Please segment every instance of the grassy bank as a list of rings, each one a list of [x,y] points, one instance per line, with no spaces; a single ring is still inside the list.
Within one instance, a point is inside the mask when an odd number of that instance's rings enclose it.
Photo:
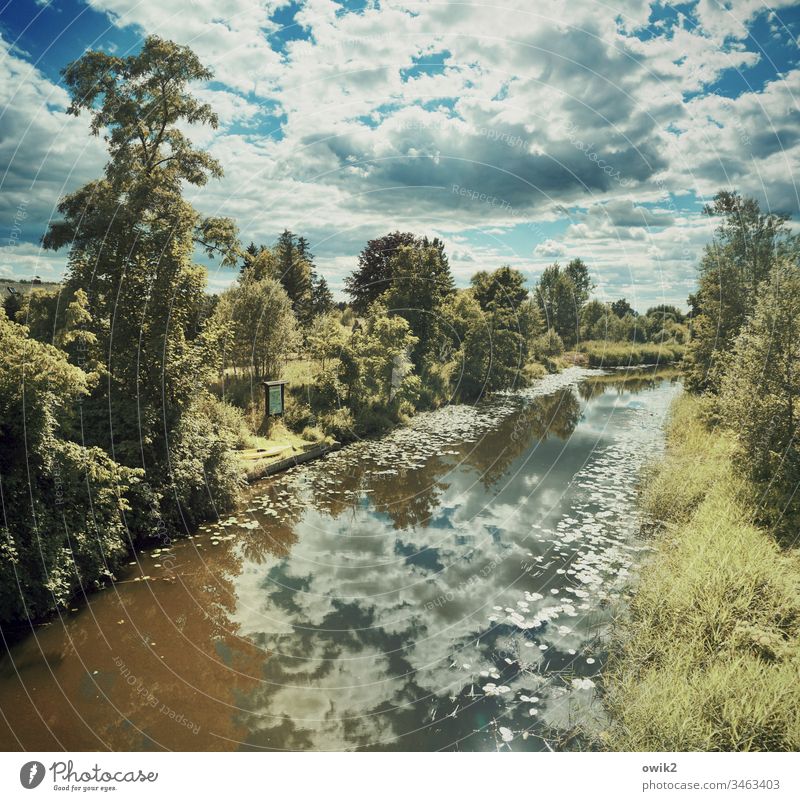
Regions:
[[[644,571],[627,619],[620,627],[614,657],[606,675],[606,698],[613,722],[606,737],[609,748],[629,751],[796,750],[800,746],[800,564],[797,551],[781,551],[768,532],[755,527],[746,488],[732,466],[733,437],[723,432],[708,430],[702,422],[698,399],[683,395],[673,407],[666,458],[646,476],[642,500],[645,511],[658,521],[656,552]]]
[[[579,343],[576,347],[578,352],[585,355],[589,367],[614,367],[650,364],[673,364],[682,360],[685,353],[685,346],[676,344],[664,344],[621,342],[610,342],[599,340],[590,340]]]

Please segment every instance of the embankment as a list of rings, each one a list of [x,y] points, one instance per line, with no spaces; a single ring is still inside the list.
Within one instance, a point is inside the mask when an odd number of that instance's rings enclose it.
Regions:
[[[769,533],[754,524],[754,504],[731,459],[735,443],[731,433],[708,429],[701,418],[699,400],[683,394],[672,408],[665,458],[644,476],[642,510],[656,522],[655,552],[644,570],[626,619],[619,624],[605,681],[606,702],[612,719],[605,746],[628,751],[797,750],[800,746],[800,564],[797,550],[781,550]]]

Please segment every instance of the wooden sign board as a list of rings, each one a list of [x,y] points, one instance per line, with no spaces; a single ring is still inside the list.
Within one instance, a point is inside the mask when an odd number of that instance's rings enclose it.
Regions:
[[[266,396],[266,412],[267,416],[279,416],[284,413],[285,401],[285,389],[286,381],[265,381],[264,385]]]

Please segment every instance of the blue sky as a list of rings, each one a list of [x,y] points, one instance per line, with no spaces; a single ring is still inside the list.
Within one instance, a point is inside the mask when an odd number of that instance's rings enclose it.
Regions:
[[[424,2],[355,2],[260,0],[53,0],[0,0],[0,275],[59,277],[66,255],[41,252],[38,243],[61,195],[100,174],[105,158],[101,140],[89,138],[86,118],[68,118],[58,70],[88,49],[133,53],[150,32],[191,46],[216,73],[213,81],[196,89],[218,111],[222,124],[217,131],[191,130],[194,142],[212,151],[227,170],[224,179],[191,194],[201,210],[235,217],[244,240],[270,244],[285,226],[311,240],[320,270],[338,291],[367,239],[398,228],[444,238],[459,285],[476,271],[511,263],[534,279],[547,264],[580,256],[590,265],[600,298],[628,297],[639,309],[663,301],[682,304],[694,285],[696,264],[714,224],[699,214],[703,203],[722,187],[757,196],[765,207],[797,215],[799,194],[794,176],[800,150],[798,37],[800,16],[797,4],[706,0],[674,4],[616,0],[612,3],[548,0],[477,5]],[[209,286],[221,289],[233,276],[211,265]]]

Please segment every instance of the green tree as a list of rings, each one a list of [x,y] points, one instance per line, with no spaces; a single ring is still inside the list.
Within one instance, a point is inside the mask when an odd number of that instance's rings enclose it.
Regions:
[[[294,311],[299,321],[304,325],[308,323],[312,315],[312,264],[309,258],[310,253],[306,240],[302,238],[298,239],[290,230],[284,230],[275,244],[274,252],[278,277],[290,300]]]
[[[635,317],[637,314],[625,297],[613,301],[610,305],[610,309],[617,317],[621,319],[629,315]]]
[[[577,310],[577,314],[579,317],[582,306],[588,301],[591,291],[594,287],[590,277],[588,267],[579,257],[570,261],[564,271],[569,279],[571,280],[574,288],[574,297]]]
[[[215,310],[213,325],[221,333],[219,337],[223,355],[222,364],[246,370],[256,379],[264,378],[272,380],[280,378],[285,362],[292,350],[299,345],[299,336],[289,297],[282,286],[275,278],[267,276],[258,280],[246,279],[223,293]]]
[[[313,321],[308,332],[307,343],[308,351],[311,358],[318,360],[324,371],[327,363],[338,357],[347,339],[347,332],[341,324],[337,315],[330,313],[318,316]]]
[[[424,248],[433,247],[438,250],[441,264],[449,271],[448,261],[444,249],[444,245],[437,237],[430,241],[426,238],[420,238],[409,232],[396,231],[381,237],[370,240],[360,254],[357,269],[344,280],[347,293],[351,296],[353,308],[357,315],[366,313],[370,306],[392,287],[393,277],[392,259],[400,247]]]
[[[385,307],[376,302],[371,308],[362,326],[355,330],[340,352],[339,367],[339,380],[346,389],[348,406],[358,414],[368,408],[388,408],[392,405],[396,411],[403,400],[409,400],[418,389],[418,382],[408,363],[408,357],[417,340],[411,332],[408,322],[400,315],[390,315]]]
[[[417,371],[423,372],[432,354],[442,341],[442,329],[441,306],[454,289],[454,284],[447,260],[443,256],[440,248],[433,245],[410,246],[402,245],[396,249],[390,261],[392,283],[382,300],[392,314],[399,314],[409,323],[410,329],[417,341],[411,356]]]
[[[722,378],[719,408],[723,421],[736,432],[740,446],[738,460],[741,468],[757,488],[767,521],[782,531],[795,533],[800,511],[800,342],[800,267],[796,261],[785,260],[778,263],[773,269],[770,278],[760,287],[753,316],[737,338]]]
[[[471,283],[473,294],[483,311],[491,312],[503,310],[515,313],[528,298],[528,291],[525,285],[526,280],[522,272],[505,265],[492,272],[480,271],[472,276]]]
[[[330,290],[326,279],[312,271],[311,307],[312,318],[326,315],[330,313],[334,307],[333,296]]]
[[[90,323],[108,380],[101,381],[84,404],[85,435],[90,443],[100,445],[125,464],[146,466],[151,485],[163,501],[165,518],[188,523],[203,510],[181,507],[186,497],[173,480],[180,466],[170,455],[182,451],[178,437],[187,427],[183,418],[197,410],[196,400],[206,380],[211,359],[207,341],[197,329],[199,312],[205,305],[205,269],[191,262],[196,247],[232,266],[239,257],[235,226],[229,219],[203,216],[182,197],[185,184],[200,186],[223,173],[219,163],[208,154],[194,148],[184,132],[186,124],[217,126],[217,119],[210,106],[195,99],[187,90],[190,82],[213,77],[189,49],[151,35],[138,54],[122,57],[89,50],[62,71],[71,102],[67,112],[75,116],[88,111],[92,135],[104,134],[110,157],[103,177],[78,189],[58,205],[63,219],[50,225],[43,244],[52,249],[69,246],[67,292],[86,291]],[[206,505],[224,507],[233,503],[233,497],[217,497]],[[174,509],[163,492],[168,488],[178,507]],[[191,457],[202,461],[204,445]]]
[[[798,240],[788,229],[785,215],[762,212],[756,199],[742,198],[738,193],[722,191],[704,211],[707,215],[721,218],[713,241],[706,248],[701,260],[698,292],[691,299],[693,310],[693,334],[688,356],[687,384],[691,390],[718,392],[725,360],[755,303],[759,287],[766,279],[772,266],[781,258],[796,256]]]
[[[582,296],[567,271],[563,269],[556,263],[544,269],[537,284],[535,292],[536,300],[542,312],[547,328],[552,328],[567,345],[572,345],[577,341],[579,330],[579,316]]]

